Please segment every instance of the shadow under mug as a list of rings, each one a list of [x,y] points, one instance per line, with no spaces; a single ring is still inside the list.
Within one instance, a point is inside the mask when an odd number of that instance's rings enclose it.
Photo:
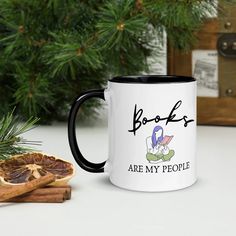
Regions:
[[[139,76],[121,76],[110,79],[106,89],[92,90],[79,95],[74,102],[71,108],[68,121],[68,134],[70,147],[73,155],[76,161],[80,167],[89,172],[108,172],[110,180],[116,186],[131,190],[154,192],[175,190],[187,187],[193,184],[196,180],[195,149],[196,151],[196,80],[191,77],[177,76],[141,75]],[[76,138],[76,119],[77,113],[83,103],[90,98],[97,98],[105,100],[108,105],[109,150],[107,160],[101,163],[93,163],[86,159],[80,151]]]

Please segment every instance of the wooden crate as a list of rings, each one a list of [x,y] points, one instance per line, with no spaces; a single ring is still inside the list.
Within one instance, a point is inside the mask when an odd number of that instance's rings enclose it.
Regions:
[[[210,19],[206,22],[201,30],[197,33],[198,41],[197,45],[193,48],[191,52],[185,53],[175,50],[168,45],[168,74],[179,75],[192,76],[192,54],[193,50],[218,50],[218,89],[219,94],[218,97],[197,97],[197,114],[198,124],[227,125],[236,125],[236,6],[232,7],[225,8],[225,14],[219,18],[214,18]],[[229,57],[219,54],[219,50],[224,52],[223,47],[224,40],[219,40],[222,36],[230,38],[230,40],[226,39],[228,48],[232,51],[232,55]],[[235,54],[231,49],[234,45],[235,40]]]

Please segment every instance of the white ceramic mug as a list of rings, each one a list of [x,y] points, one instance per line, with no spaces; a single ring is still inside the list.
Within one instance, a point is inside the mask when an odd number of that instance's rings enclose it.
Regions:
[[[108,81],[108,87],[104,90],[95,90],[89,91],[80,95],[73,104],[70,112],[68,124],[68,130],[69,142],[73,156],[78,164],[87,171],[92,172],[109,172],[110,180],[116,186],[131,190],[155,192],[175,190],[187,187],[193,184],[196,180],[195,149],[196,151],[196,83],[195,78],[179,76],[168,76],[146,75],[144,76],[124,76],[116,77]],[[100,163],[93,163],[85,159],[80,151],[76,140],[75,125],[76,115],[81,105],[85,101],[91,97],[95,97],[103,99],[108,103],[109,117],[108,115],[109,135],[109,153],[107,161]]]

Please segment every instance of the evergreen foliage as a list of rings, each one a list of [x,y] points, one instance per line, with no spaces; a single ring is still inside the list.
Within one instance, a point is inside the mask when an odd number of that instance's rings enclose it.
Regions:
[[[26,132],[33,128],[35,124],[40,120],[37,118],[30,117],[25,123],[22,123],[18,116],[14,116],[12,111],[11,113],[7,113],[0,121],[0,161],[8,158],[13,155],[20,154],[28,151],[32,151],[34,150],[27,145],[40,145],[40,142],[36,141],[28,141],[20,136],[21,135]]]
[[[98,88],[103,86],[108,78],[114,75],[126,74],[137,74],[144,71],[148,72],[147,57],[152,55],[154,49],[151,41],[158,35],[160,40],[165,30],[171,43],[176,47],[182,49],[187,49],[195,42],[194,31],[198,29],[206,17],[217,10],[216,1],[203,0],[118,0],[15,0],[0,0],[0,116],[7,113],[15,105],[18,113],[25,119],[31,116],[40,117],[43,122],[65,119],[72,101],[80,92],[92,88]],[[82,113],[92,115],[96,110],[97,102],[93,101],[85,104]]]

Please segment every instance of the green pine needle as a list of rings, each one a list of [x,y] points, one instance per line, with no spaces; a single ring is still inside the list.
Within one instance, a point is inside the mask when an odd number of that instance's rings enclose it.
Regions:
[[[40,120],[37,118],[30,117],[25,123],[21,123],[18,117],[13,115],[14,110],[10,113],[9,113],[3,117],[0,121],[0,160],[8,159],[11,155],[20,154],[28,151],[32,151],[35,150],[31,148],[26,145],[39,145],[40,143],[41,142],[35,141],[28,141],[19,136],[35,127],[33,126]]]

